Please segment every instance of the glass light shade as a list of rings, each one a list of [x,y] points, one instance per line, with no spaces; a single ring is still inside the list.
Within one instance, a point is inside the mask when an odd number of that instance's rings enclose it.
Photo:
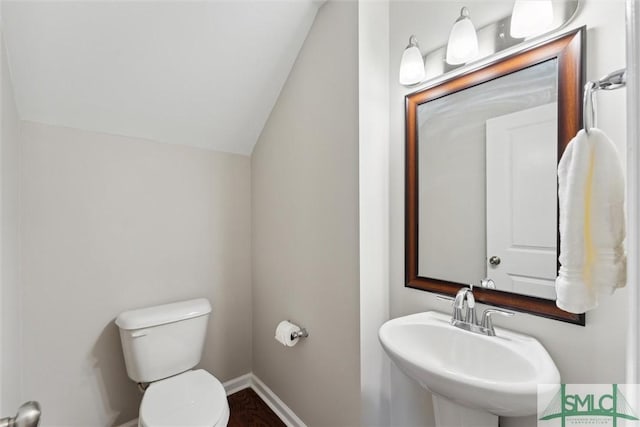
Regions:
[[[514,6],[511,19],[510,34],[512,38],[526,38],[541,34],[551,29],[553,22],[553,6],[551,0],[516,0]]]
[[[400,84],[405,85],[412,85],[421,82],[425,77],[424,61],[414,36],[412,36],[409,44],[403,53],[400,66],[399,79]]]
[[[448,64],[455,65],[466,63],[475,58],[478,54],[478,42],[476,30],[471,20],[467,9],[464,6],[461,11],[461,15],[452,27],[449,37],[446,53],[446,61]]]

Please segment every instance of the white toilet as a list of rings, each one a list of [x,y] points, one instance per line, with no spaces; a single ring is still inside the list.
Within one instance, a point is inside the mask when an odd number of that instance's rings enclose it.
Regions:
[[[123,312],[116,318],[116,323],[119,328],[128,376],[134,381],[140,383],[150,383],[144,394],[139,413],[139,426],[146,427],[171,426],[192,427],[222,427],[227,425],[229,418],[229,408],[225,391],[219,380],[205,370],[192,370],[200,361],[204,344],[208,318],[211,311],[209,301],[203,298]]]

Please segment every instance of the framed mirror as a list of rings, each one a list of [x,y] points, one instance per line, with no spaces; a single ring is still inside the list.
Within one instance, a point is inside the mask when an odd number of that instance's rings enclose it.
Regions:
[[[581,95],[584,82],[584,54],[586,30],[582,27],[453,78],[410,94],[405,99],[406,114],[405,277],[407,287],[454,296],[461,286],[474,285],[475,298],[480,302],[583,325],[586,317],[563,311],[556,307],[554,283],[558,269],[557,163],[568,143],[580,128],[582,113]]]

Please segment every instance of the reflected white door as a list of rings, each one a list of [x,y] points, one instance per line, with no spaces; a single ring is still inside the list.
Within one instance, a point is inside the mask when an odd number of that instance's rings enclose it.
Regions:
[[[552,103],[491,119],[486,122],[487,160],[487,275],[496,283],[496,289],[551,299],[555,299],[554,284],[557,268],[557,103]]]

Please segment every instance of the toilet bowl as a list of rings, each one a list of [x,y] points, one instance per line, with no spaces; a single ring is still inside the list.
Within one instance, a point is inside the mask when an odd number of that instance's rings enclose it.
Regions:
[[[197,299],[127,311],[120,314],[115,322],[119,328],[127,373],[132,380],[138,383],[147,384],[139,411],[139,427],[225,427],[229,419],[229,407],[224,388],[218,379],[204,369],[192,370],[200,361],[204,344],[207,324],[211,309],[208,299]]]
[[[172,426],[190,426],[223,427],[227,425],[229,418],[229,409],[224,388],[216,378],[204,370],[195,370],[186,372],[170,378],[152,383],[145,392],[139,411],[139,427]]]

